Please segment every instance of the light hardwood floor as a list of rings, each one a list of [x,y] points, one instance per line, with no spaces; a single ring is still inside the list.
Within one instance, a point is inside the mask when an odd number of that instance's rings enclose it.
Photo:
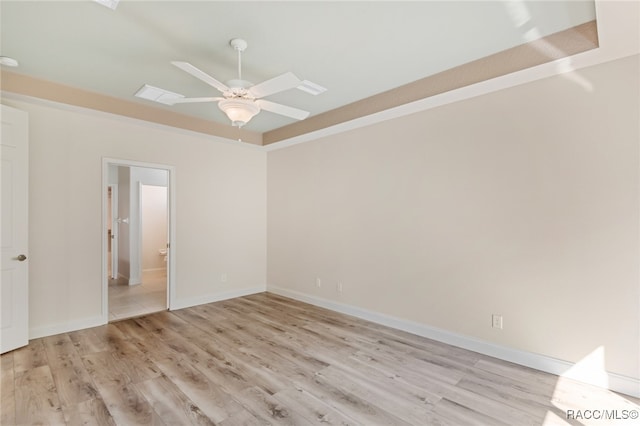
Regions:
[[[613,424],[604,420],[568,420],[567,410],[633,410],[639,409],[636,399],[547,374],[267,293],[259,294],[170,312],[166,311],[84,330],[34,340],[26,347],[2,356],[1,425],[55,424],[158,425],[216,424],[224,425],[306,425],[310,424],[345,425],[553,425]],[[630,425],[634,422],[622,420],[616,424]]]

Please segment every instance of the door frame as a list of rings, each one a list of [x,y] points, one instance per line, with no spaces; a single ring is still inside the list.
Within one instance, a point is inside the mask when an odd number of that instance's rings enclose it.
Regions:
[[[118,276],[118,252],[119,230],[114,225],[118,216],[118,186],[115,184],[108,184],[106,189],[111,189],[111,231],[111,251],[112,255],[111,264],[111,273],[110,278],[115,280]]]
[[[175,166],[131,160],[103,157],[102,160],[102,182],[101,186],[102,202],[102,316],[103,323],[109,323],[108,298],[108,252],[107,229],[108,208],[107,191],[109,184],[109,166],[141,167],[165,170],[168,174],[167,199],[168,210],[167,255],[167,309],[170,310],[174,308],[175,292],[175,274],[176,270],[175,266],[176,252],[175,234],[176,226],[176,173]]]

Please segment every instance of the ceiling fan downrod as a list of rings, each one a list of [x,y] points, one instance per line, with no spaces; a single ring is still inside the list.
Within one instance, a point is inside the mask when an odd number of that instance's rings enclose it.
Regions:
[[[235,39],[230,40],[229,44],[238,52],[238,80],[242,82],[242,77],[241,58],[242,53],[248,46],[247,42],[245,40],[237,38],[233,38]]]

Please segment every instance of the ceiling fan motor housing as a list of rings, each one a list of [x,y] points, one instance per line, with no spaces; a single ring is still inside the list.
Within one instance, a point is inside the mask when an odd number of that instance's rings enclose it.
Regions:
[[[242,52],[248,47],[248,43],[244,40],[239,38],[234,38],[229,41],[230,46],[231,46],[236,50]]]
[[[249,88],[254,85],[250,82],[245,80],[235,79],[233,79],[226,82],[227,86],[231,89],[249,89]]]

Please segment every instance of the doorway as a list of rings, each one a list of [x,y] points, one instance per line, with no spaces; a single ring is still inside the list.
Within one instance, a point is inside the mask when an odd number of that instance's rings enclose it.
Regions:
[[[175,173],[171,166],[121,160],[103,159],[104,236],[103,253],[103,316],[106,322],[124,319],[170,309],[172,300],[174,276],[173,262],[175,251],[172,247],[175,208],[173,204],[175,197],[172,192]]]

